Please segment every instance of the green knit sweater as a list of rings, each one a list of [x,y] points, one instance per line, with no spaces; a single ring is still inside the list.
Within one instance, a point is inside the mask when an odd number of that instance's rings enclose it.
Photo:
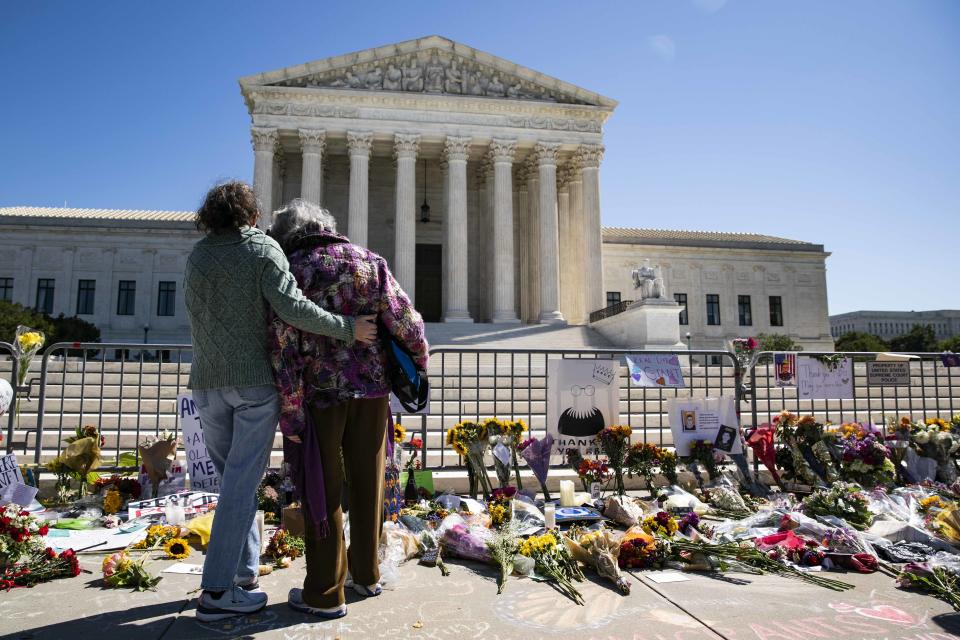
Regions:
[[[353,319],[328,313],[304,297],[289,270],[289,263],[278,244],[257,228],[244,227],[239,230],[208,235],[196,243],[187,261],[184,285],[186,306],[191,325],[193,348],[193,360],[188,387],[192,389],[209,389],[273,384],[274,380],[267,345],[269,308],[287,323],[308,332],[329,336],[349,343],[354,341]]]

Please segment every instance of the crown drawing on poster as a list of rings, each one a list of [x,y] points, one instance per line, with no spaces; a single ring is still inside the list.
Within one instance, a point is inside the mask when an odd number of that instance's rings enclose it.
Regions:
[[[611,384],[614,378],[618,374],[615,366],[604,364],[595,364],[593,372],[593,378],[597,381],[607,385]]]

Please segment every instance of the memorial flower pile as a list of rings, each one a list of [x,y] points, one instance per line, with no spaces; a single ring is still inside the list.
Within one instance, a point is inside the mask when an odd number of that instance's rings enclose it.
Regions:
[[[658,544],[654,537],[638,528],[632,528],[621,538],[618,559],[618,566],[622,569],[648,569],[658,565],[662,560],[661,554],[658,553]]]
[[[44,549],[42,538],[48,534],[48,526],[41,522],[17,505],[11,504],[5,506],[0,514],[0,567],[16,564],[23,558]]]
[[[676,519],[666,512],[660,511],[654,515],[644,518],[641,524],[641,528],[648,534],[658,537],[666,538],[670,538],[679,531],[679,525]]]
[[[610,480],[611,474],[608,464],[602,460],[591,460],[583,459],[580,463],[577,469],[577,473],[585,488],[594,483],[605,484]]]
[[[600,576],[612,581],[618,590],[625,595],[630,593],[631,583],[621,574],[618,562],[621,549],[621,544],[616,535],[608,529],[603,528],[598,530],[586,532],[578,536],[574,531],[572,536],[564,536],[563,540],[569,553],[575,560],[593,568]]]
[[[890,458],[889,450],[880,438],[879,433],[869,432],[862,436],[858,435],[847,436],[840,439],[840,443],[842,447],[841,460],[841,475],[845,481],[857,483],[867,487],[882,486],[890,487],[895,483],[896,469],[893,462]]]
[[[146,537],[142,540],[132,545],[131,549],[145,550],[158,549],[163,548],[170,540],[181,537],[181,530],[179,526],[158,525],[153,525],[148,528]]]
[[[929,418],[915,423],[906,418],[901,418],[901,424],[909,430],[911,443],[916,452],[921,456],[935,460],[937,464],[936,476],[939,481],[950,484],[958,479],[957,459],[960,452],[960,432],[957,425],[957,415],[949,422],[939,417]]]
[[[16,587],[31,587],[37,584],[60,578],[77,577],[81,572],[79,562],[73,549],[67,549],[58,554],[51,548],[47,547],[42,549],[33,551],[26,556],[22,556],[18,562],[3,566],[0,575],[0,589],[7,591]]]
[[[446,439],[447,445],[452,447],[457,453],[466,459],[471,476],[471,494],[476,495],[474,483],[478,482],[485,499],[489,497],[492,490],[484,461],[484,456],[489,446],[488,436],[483,422],[463,421],[448,430]]]
[[[625,489],[623,479],[623,474],[629,448],[629,442],[632,431],[631,427],[624,425],[615,425],[602,429],[595,438],[599,450],[607,457],[608,465],[612,470],[616,485],[617,495],[625,495]]]

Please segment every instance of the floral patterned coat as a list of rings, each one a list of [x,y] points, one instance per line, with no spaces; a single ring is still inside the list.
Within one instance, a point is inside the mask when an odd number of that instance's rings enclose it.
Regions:
[[[284,248],[288,254],[292,273],[305,296],[326,310],[348,316],[377,314],[381,332],[385,328],[409,351],[420,369],[426,371],[428,347],[423,320],[393,276],[382,257],[331,231],[303,236]],[[307,405],[317,408],[328,407],[352,398],[385,396],[391,391],[386,375],[386,357],[380,340],[367,345],[343,343],[329,337],[303,332],[274,316],[269,337],[271,357],[281,402],[280,427],[285,436],[301,433],[305,426],[304,410]]]

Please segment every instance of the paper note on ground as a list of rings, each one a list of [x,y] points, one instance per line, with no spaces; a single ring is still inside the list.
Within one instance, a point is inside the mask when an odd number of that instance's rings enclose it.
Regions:
[[[648,578],[652,581],[659,584],[677,582],[690,581],[689,577],[679,572],[673,571],[652,571],[650,572],[644,572],[644,576]]]
[[[201,565],[184,563],[180,562],[181,563],[176,563],[162,570],[162,573],[188,574],[195,575],[202,575],[203,571],[203,566]]]

